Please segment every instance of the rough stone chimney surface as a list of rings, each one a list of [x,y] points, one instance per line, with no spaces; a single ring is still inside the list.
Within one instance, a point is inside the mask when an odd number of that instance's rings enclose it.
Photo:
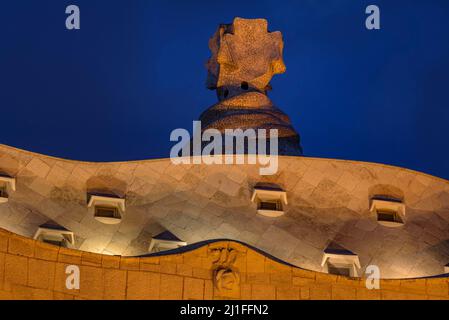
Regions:
[[[279,155],[301,155],[300,137],[291,124],[289,117],[273,104],[266,93],[271,89],[270,82],[274,75],[284,73],[286,69],[283,59],[283,41],[281,32],[268,32],[268,22],[264,19],[249,19],[235,18],[233,23],[220,25],[208,43],[212,54],[206,65],[208,72],[207,87],[212,90],[216,90],[219,102],[208,109],[200,116],[203,131],[211,128],[217,129],[223,133],[225,129],[267,129],[267,141],[270,129],[277,129],[279,134]]]

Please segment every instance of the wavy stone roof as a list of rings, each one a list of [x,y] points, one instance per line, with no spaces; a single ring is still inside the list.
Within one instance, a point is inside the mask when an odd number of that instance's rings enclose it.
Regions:
[[[449,259],[449,181],[409,170],[377,164],[348,161],[299,157],[280,157],[278,175],[261,177],[257,165],[173,165],[169,159],[112,163],[94,163],[63,160],[20,150],[0,145],[0,171],[17,178],[17,191],[11,194],[9,203],[0,205],[0,227],[31,238],[39,226],[51,220],[74,232],[76,236],[76,248],[86,251],[118,255],[145,255],[152,237],[167,230],[190,244],[204,240],[224,238],[245,242],[293,265],[321,272],[320,264],[323,252],[330,243],[335,243],[359,255],[363,269],[370,264],[379,265],[382,278],[420,277],[441,274]],[[126,198],[126,212],[121,223],[117,225],[106,225],[96,221],[86,208],[87,192],[109,191]],[[288,203],[285,216],[277,218],[268,218],[257,214],[255,206],[250,200],[253,187],[260,182],[276,183],[287,191]],[[389,228],[379,225],[369,210],[369,200],[372,194],[386,193],[402,197],[407,207],[406,222],[402,228]]]

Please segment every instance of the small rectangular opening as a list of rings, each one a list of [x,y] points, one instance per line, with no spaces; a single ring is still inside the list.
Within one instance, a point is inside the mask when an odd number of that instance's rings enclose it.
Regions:
[[[34,237],[34,239],[56,246],[70,248],[73,243],[74,245],[74,234],[71,232],[65,229],[64,230],[60,229],[46,228],[39,227],[39,228]]]
[[[95,216],[97,217],[116,218],[120,219],[120,215],[117,208],[109,207],[95,207]]]
[[[266,210],[277,211],[281,211],[282,209],[281,203],[278,201],[260,201],[258,210]]]
[[[378,221],[391,222],[395,222],[402,223],[402,221],[397,213],[393,211],[388,211],[382,210],[384,211],[377,211],[377,215]]]
[[[351,276],[351,269],[348,265],[347,267],[343,266],[336,266],[329,263],[328,266],[328,272],[329,274],[338,275],[349,277]]]
[[[0,197],[4,198],[8,198],[8,195],[6,191],[6,187],[4,186],[0,186]]]

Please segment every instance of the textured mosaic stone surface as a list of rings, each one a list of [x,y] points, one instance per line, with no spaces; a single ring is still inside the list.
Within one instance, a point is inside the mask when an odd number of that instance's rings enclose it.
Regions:
[[[8,203],[0,205],[0,227],[31,238],[42,223],[52,220],[76,233],[76,248],[86,251],[115,255],[133,256],[147,253],[151,237],[165,230],[169,230],[183,240],[192,243],[204,240],[222,238],[239,240],[261,249],[278,258],[306,269],[321,271],[322,251],[333,241],[359,255],[363,269],[370,264],[379,265],[383,278],[417,277],[441,274],[444,266],[449,262],[449,181],[409,170],[376,164],[348,161],[299,157],[280,157],[278,175],[261,177],[257,165],[173,165],[169,159],[114,163],[94,163],[63,160],[32,153],[0,145],[0,171],[17,178],[17,191],[11,194]],[[285,216],[273,219],[257,215],[255,204],[250,201],[253,187],[260,182],[276,183],[287,191],[288,203]],[[87,208],[87,193],[105,191],[126,198],[127,210],[119,225],[105,225],[95,220]],[[387,228],[378,224],[374,215],[369,212],[369,199],[373,194],[385,193],[402,196],[406,205],[406,224],[399,228]]]
[[[281,32],[268,32],[268,22],[264,19],[249,19],[235,18],[232,24],[221,25],[210,40],[209,44],[212,54],[207,64],[208,73],[207,88],[217,91],[219,102],[208,109],[200,116],[203,131],[209,129],[216,129],[223,133],[228,129],[263,129],[267,130],[266,137],[269,141],[269,130],[277,129],[279,138],[279,155],[301,155],[300,137],[291,124],[289,117],[273,104],[266,94],[271,88],[270,81],[274,75],[284,73],[286,69],[282,56],[284,45]]]

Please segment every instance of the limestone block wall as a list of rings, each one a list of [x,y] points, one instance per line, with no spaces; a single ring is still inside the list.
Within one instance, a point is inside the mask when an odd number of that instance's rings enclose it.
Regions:
[[[148,257],[125,257],[104,255],[61,248],[23,237],[0,229],[0,299],[142,299],[167,300],[190,299],[196,300],[209,299],[283,299],[305,300],[328,299],[449,299],[448,277],[399,280],[381,280],[379,290],[366,290],[364,279],[353,279],[304,270],[279,262],[245,245],[231,241],[212,242],[181,253]],[[70,290],[66,288],[66,267],[70,265],[77,265],[80,270],[80,290]]]

